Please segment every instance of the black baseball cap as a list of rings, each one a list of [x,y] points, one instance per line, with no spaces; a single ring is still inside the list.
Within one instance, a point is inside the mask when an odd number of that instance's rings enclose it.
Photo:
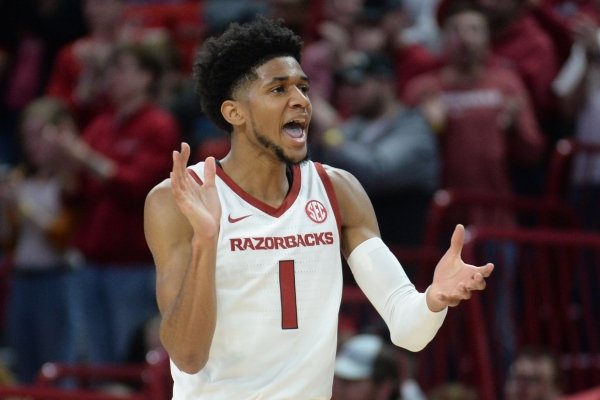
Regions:
[[[394,77],[395,74],[394,67],[389,57],[380,53],[359,53],[349,61],[341,68],[336,73],[336,77],[340,82],[355,85],[362,83],[368,77]]]

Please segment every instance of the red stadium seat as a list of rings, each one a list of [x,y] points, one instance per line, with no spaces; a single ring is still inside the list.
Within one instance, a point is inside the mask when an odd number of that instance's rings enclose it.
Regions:
[[[6,319],[7,309],[7,305],[8,297],[10,289],[10,280],[12,265],[11,258],[7,255],[0,255],[0,331],[3,330]]]
[[[169,359],[164,350],[152,350],[147,354],[146,363],[129,365],[70,365],[58,363],[47,363],[42,368],[34,385],[26,386],[0,386],[0,400],[14,400],[15,398],[33,400],[168,400],[172,397],[172,383],[169,368]],[[127,394],[119,393],[112,393],[108,388],[117,385],[125,385],[130,388]],[[65,380],[75,381],[74,389],[66,389],[58,385]]]
[[[421,246],[414,248],[405,248],[391,244],[391,249],[403,265],[416,268],[416,276],[410,276],[421,290],[425,289],[430,282],[435,265],[449,244],[449,240],[456,223],[464,223],[464,216],[474,211],[489,213],[499,213],[508,212],[514,214],[517,220],[524,224],[557,228],[572,228],[579,227],[580,223],[574,210],[564,201],[558,198],[537,198],[470,191],[450,190],[441,189],[436,192],[430,205],[422,242]]]
[[[575,210],[583,229],[600,232],[600,208],[596,205],[600,204],[600,144],[582,142],[575,139],[563,139],[558,142],[552,155],[547,177],[545,192],[545,199],[560,200],[565,201]]]
[[[596,387],[596,388],[589,390],[562,397],[562,400],[600,400],[600,386]]]

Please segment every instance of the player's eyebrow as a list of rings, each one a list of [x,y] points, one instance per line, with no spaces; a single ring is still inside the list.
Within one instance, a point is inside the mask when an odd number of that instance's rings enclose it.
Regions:
[[[266,83],[269,85],[270,84],[284,82],[290,79],[290,76],[276,76],[272,78],[270,82]],[[308,83],[311,80],[305,75],[300,75],[299,78],[301,80]]]

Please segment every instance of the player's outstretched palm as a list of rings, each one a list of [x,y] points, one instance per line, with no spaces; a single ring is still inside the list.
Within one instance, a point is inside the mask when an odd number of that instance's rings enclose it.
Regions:
[[[450,247],[438,263],[435,270],[432,284],[430,289],[431,299],[434,303],[434,308],[440,309],[446,306],[457,306],[461,300],[470,299],[472,290],[483,290],[486,285],[485,278],[489,277],[493,270],[494,265],[490,263],[480,267],[467,264],[461,259],[461,253],[464,242],[465,230],[462,225],[457,225],[451,239],[451,243]]]
[[[190,155],[190,146],[186,143],[182,143],[181,152],[173,151],[173,168],[170,175],[171,179],[171,185],[173,196],[180,210],[188,219],[195,233],[199,237],[212,237],[218,233],[221,214],[221,207],[215,183],[216,165],[214,157],[208,157],[205,163],[203,184],[201,185],[193,179],[187,170],[187,165]]]

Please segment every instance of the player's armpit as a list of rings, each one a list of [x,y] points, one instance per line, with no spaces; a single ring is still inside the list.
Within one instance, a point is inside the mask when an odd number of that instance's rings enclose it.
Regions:
[[[342,221],[342,230],[341,234],[342,248],[342,252],[347,258],[355,247],[366,240],[380,235],[376,216],[370,199],[359,181],[350,173],[341,169],[325,166],[328,175],[332,183],[339,206]]]

